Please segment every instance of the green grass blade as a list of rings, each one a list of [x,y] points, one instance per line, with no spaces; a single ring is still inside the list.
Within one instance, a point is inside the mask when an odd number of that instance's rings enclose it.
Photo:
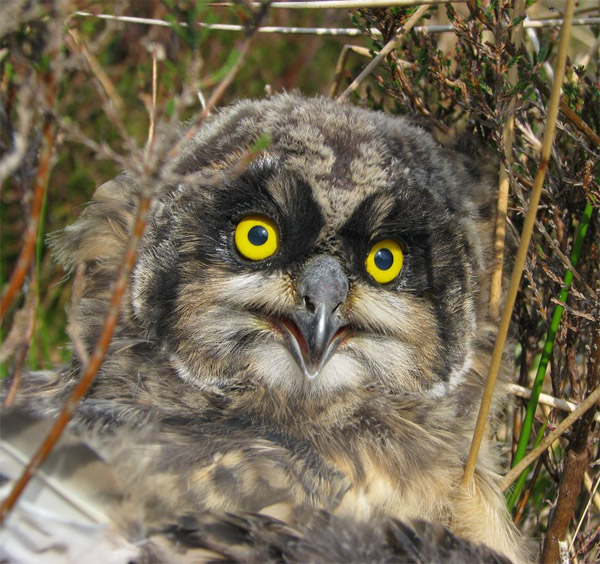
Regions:
[[[554,310],[551,322],[544,345],[542,354],[533,385],[516,451],[512,463],[512,467],[524,457],[531,433],[535,414],[547,367],[549,362],[564,309],[563,305],[557,305]],[[572,266],[576,267],[590,221],[593,208],[590,202],[587,202],[579,224],[570,259]],[[524,472],[519,478],[508,501],[509,510],[512,510],[524,484],[527,472]],[[567,269],[563,281],[564,285],[559,295],[559,301],[565,304],[573,277],[572,269]]]

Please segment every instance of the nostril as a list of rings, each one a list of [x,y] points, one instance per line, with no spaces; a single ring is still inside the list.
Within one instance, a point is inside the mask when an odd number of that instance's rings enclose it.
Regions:
[[[308,296],[304,296],[304,304],[307,311],[311,313],[315,313],[315,307],[313,303],[311,301]]]
[[[332,313],[336,313],[340,309],[343,304],[343,302],[340,302],[333,308]]]

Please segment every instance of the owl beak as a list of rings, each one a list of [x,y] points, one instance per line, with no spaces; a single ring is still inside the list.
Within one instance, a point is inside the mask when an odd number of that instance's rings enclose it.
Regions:
[[[302,304],[292,316],[292,319],[283,324],[289,336],[288,343],[293,357],[307,379],[312,380],[316,378],[333,355],[347,332],[347,326],[340,312],[346,299],[348,288],[348,280],[339,261],[334,257],[319,255],[308,263],[298,281],[298,289],[302,299]]]
[[[293,357],[307,379],[312,380],[316,378],[333,355],[347,333],[347,326],[328,313],[325,305],[321,305],[310,319],[305,316],[294,315],[295,321],[286,320],[282,323],[289,336],[288,343]]]

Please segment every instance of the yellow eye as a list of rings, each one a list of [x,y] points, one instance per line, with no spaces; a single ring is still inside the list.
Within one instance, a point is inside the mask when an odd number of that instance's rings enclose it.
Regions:
[[[402,269],[403,263],[403,253],[399,244],[395,241],[391,239],[386,239],[375,244],[371,249],[366,259],[365,264],[366,269],[376,282],[383,284],[389,283],[397,277]]]
[[[236,247],[242,256],[253,261],[257,261],[265,259],[271,256],[277,251],[279,244],[279,236],[277,226],[272,220],[265,216],[259,215],[250,215],[241,219],[236,228],[234,238]]]

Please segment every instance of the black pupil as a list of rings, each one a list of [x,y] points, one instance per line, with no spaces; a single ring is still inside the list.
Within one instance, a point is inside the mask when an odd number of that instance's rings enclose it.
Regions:
[[[387,270],[391,268],[394,260],[392,252],[388,249],[383,248],[377,251],[374,258],[374,262],[378,269],[383,270]]]
[[[267,230],[264,226],[256,225],[249,230],[248,235],[248,239],[252,245],[256,246],[260,246],[267,242],[268,234]]]

